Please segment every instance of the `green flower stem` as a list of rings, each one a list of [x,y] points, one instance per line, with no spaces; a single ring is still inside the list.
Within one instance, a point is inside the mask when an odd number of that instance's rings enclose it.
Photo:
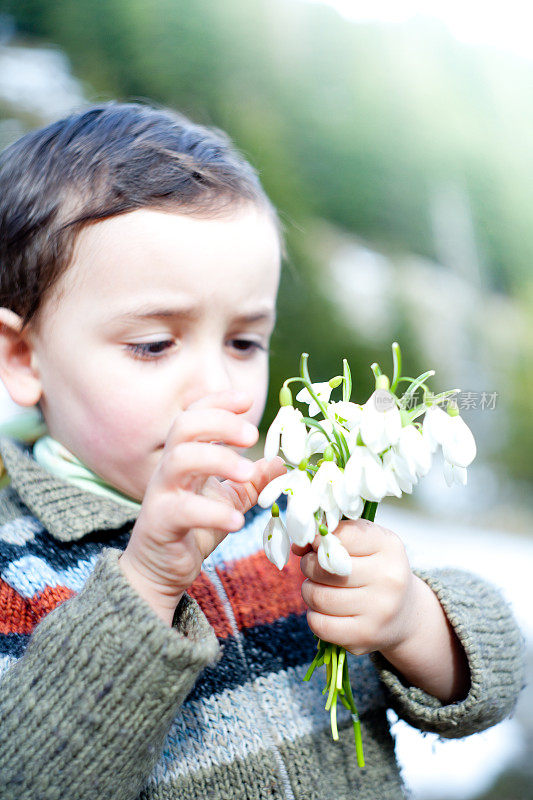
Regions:
[[[401,369],[402,365],[401,352],[398,342],[394,342],[392,345],[393,363],[393,378],[392,383],[390,387],[391,392],[395,393],[394,392],[399,381],[401,377]]]
[[[379,364],[375,362],[371,365],[371,369],[375,377],[376,378],[382,374],[382,371]]]
[[[350,400],[352,389],[352,383],[351,372],[348,364],[347,359],[343,359],[343,375],[344,379],[343,386],[343,402],[349,402]]]
[[[322,412],[325,419],[329,418],[325,404],[322,402],[313,390],[309,372],[307,365],[308,355],[307,353],[302,353],[300,364],[301,379],[308,391],[319,407]],[[333,426],[333,433],[340,451],[339,453],[340,459],[344,463],[340,463],[339,466],[345,467],[345,456],[343,452],[343,443],[344,445],[345,452],[348,452],[347,444],[344,438],[340,436],[334,425]]]
[[[325,710],[329,710],[333,699],[334,690],[336,685],[337,671],[337,646],[332,644],[331,654],[332,652],[331,669],[331,673],[329,683],[329,692],[325,708]]]
[[[343,681],[343,686],[348,704],[351,711],[354,731],[357,761],[359,767],[363,769],[365,765],[361,729],[359,715],[354,701],[350,683],[347,661],[344,662]]]
[[[408,424],[413,422],[420,416],[427,411],[428,405],[424,402],[407,412],[408,416]],[[432,397],[431,400],[432,404],[438,404],[445,401],[449,397],[459,391],[457,388],[452,390],[448,390]]]
[[[342,687],[342,679],[343,669],[346,653],[345,649],[341,648],[338,658],[336,688],[340,691]]]
[[[336,741],[338,741],[339,737],[337,725],[336,711],[337,711],[337,690],[336,685],[335,687],[330,708],[330,717],[332,734],[332,738]]]
[[[374,521],[378,503],[377,502],[373,502],[366,500],[361,517],[362,519],[366,519],[370,521]]]
[[[326,643],[319,639],[317,644],[318,649],[316,654],[303,680],[308,681],[316,668],[324,663],[324,654],[326,647]]]
[[[410,384],[405,393],[406,394],[414,394],[416,390],[421,386],[425,384],[426,379],[430,377],[435,375],[435,370],[429,370],[424,373],[420,375],[417,379]]]

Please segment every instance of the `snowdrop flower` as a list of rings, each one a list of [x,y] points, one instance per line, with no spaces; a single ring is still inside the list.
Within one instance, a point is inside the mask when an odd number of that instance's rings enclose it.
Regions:
[[[417,478],[427,474],[431,466],[431,450],[428,443],[416,426],[409,424],[401,428],[400,435],[397,444],[392,447],[397,451],[398,455],[405,460],[411,473],[414,477],[412,482],[416,482]]]
[[[465,486],[467,482],[466,469],[476,456],[476,445],[472,432],[460,416],[456,407],[451,407],[448,413],[444,411],[435,405],[430,407],[426,412],[423,425],[423,435],[432,449],[436,449],[437,445],[441,443],[444,459],[444,477],[449,487],[454,483]]]
[[[287,532],[290,538],[296,545],[303,546],[312,542],[316,534],[317,523],[314,514],[318,507],[316,499],[311,490],[311,483],[305,470],[295,469],[284,475],[277,477],[267,485],[259,495],[258,504],[265,508],[272,505],[282,492],[288,495],[286,517]]]
[[[311,487],[319,507],[325,512],[328,529],[334,531],[343,515],[350,519],[359,519],[364,507],[364,501],[358,494],[346,486],[343,473],[333,461],[325,461],[321,465],[312,480]]]
[[[378,388],[364,405],[362,411],[360,425],[360,434],[363,442],[377,455],[398,441],[402,427],[400,413],[393,395],[386,389]]]
[[[383,466],[388,471],[389,485],[389,492],[400,498],[402,492],[410,494],[419,477],[426,475],[431,466],[431,450],[428,442],[414,425],[410,424],[402,427],[397,444],[393,446],[383,454]]]
[[[448,414],[448,423],[442,443],[443,454],[446,461],[455,466],[465,468],[473,461],[476,455],[476,444],[473,435],[471,431],[459,414],[452,411],[452,415]]]
[[[319,412],[320,408],[306,387],[304,387],[296,396],[296,400],[309,405],[309,416],[312,417],[316,416]],[[329,401],[333,387],[329,384],[331,382],[311,383],[314,392],[321,401],[325,403]]]
[[[351,557],[338,538],[333,534],[328,532],[320,537],[320,542],[317,553],[319,563],[322,568],[330,573],[342,575],[350,575],[352,571]]]
[[[337,417],[342,421],[341,423],[343,427],[350,431],[359,428],[362,412],[362,406],[351,402],[343,401],[328,403],[327,408],[332,417]]]
[[[281,570],[288,563],[290,552],[290,540],[283,522],[279,516],[279,509],[276,514],[273,508],[273,515],[270,519],[263,534],[263,544],[265,553],[268,559]]]
[[[302,413],[291,405],[283,405],[279,410],[267,433],[265,442],[264,457],[268,460],[272,460],[278,453],[281,439],[281,448],[287,460],[292,464],[299,464],[305,455],[307,432]]]
[[[379,502],[387,493],[389,485],[388,477],[380,458],[370,451],[367,447],[360,445],[355,445],[352,450],[344,472],[344,490],[352,496],[356,495],[373,502]]]

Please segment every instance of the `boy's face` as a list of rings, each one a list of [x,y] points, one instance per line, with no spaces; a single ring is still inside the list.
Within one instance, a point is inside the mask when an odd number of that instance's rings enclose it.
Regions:
[[[76,242],[73,261],[60,286],[64,293],[57,304],[52,301],[45,306],[38,337],[32,338],[33,360],[42,387],[41,406],[51,436],[57,439],[90,468],[127,495],[141,501],[175,417],[196,400],[212,392],[228,389],[245,390],[253,399],[253,406],[244,416],[256,425],[261,419],[267,392],[269,339],[273,329],[280,268],[280,250],[277,232],[267,212],[250,203],[222,219],[204,220],[177,213],[140,209],[83,228]],[[167,309],[170,316],[138,318],[134,314]]]

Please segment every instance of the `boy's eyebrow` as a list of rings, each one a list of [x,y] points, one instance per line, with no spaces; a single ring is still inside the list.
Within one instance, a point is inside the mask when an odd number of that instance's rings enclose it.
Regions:
[[[171,318],[192,320],[197,318],[200,314],[199,309],[192,307],[175,307],[173,308],[163,307],[141,306],[141,307],[120,313],[112,319],[119,322],[136,321],[146,319],[166,319]],[[235,321],[243,323],[250,323],[265,320],[272,320],[275,316],[275,311],[267,309],[247,314],[242,314],[235,317]]]

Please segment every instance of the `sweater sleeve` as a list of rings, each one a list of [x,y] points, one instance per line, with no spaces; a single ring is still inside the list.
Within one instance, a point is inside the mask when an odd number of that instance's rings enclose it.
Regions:
[[[138,797],[158,758],[175,714],[192,688],[202,668],[220,658],[221,649],[213,629],[196,601],[185,592],[174,616],[173,627],[167,627],[127,581],[117,561],[121,550],[105,547],[80,593],[57,606],[35,627],[23,656],[8,669],[0,683],[0,799],[9,800],[61,800],[69,797],[78,800],[132,800]]]
[[[437,596],[467,656],[470,672],[470,691],[462,701],[446,704],[419,688],[406,684],[403,678],[380,653],[376,652],[370,656],[386,689],[390,707],[409,724],[424,731],[434,732],[445,738],[460,738],[489,728],[512,714],[520,692],[525,683],[525,641],[508,604],[496,587],[475,574],[455,568],[444,568],[427,571],[413,570],[417,575],[428,584]]]

